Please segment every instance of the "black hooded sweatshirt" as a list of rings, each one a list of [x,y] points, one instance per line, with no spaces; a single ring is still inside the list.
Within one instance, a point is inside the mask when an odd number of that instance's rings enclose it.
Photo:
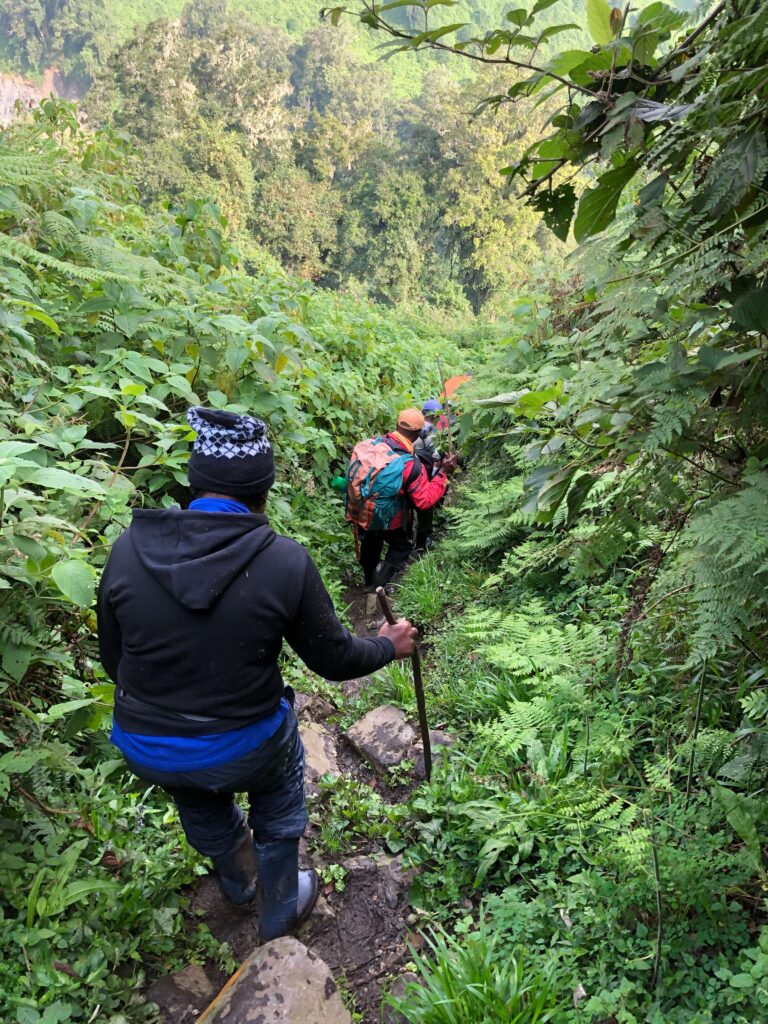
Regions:
[[[135,510],[131,526],[115,542],[100,582],[98,602],[99,641],[102,664],[116,684],[115,719],[124,730],[145,735],[194,736],[239,729],[276,710],[285,687],[277,663],[284,638],[310,669],[331,680],[343,680],[371,673],[394,659],[394,647],[387,638],[354,638],[340,623],[313,559],[301,545],[272,531],[264,515],[174,510]]]

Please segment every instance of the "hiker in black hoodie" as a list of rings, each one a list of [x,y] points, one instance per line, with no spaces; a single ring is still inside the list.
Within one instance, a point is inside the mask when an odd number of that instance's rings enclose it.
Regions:
[[[214,861],[223,891],[234,903],[249,904],[261,882],[262,904],[259,925],[262,942],[287,933],[308,916],[317,897],[317,875],[298,869],[298,845],[307,823],[303,783],[303,750],[294,712],[277,663],[284,639],[312,670],[334,681],[365,675],[412,653],[415,630],[406,620],[382,628],[376,638],[356,639],[340,623],[313,560],[303,546],[273,532],[264,513],[267,495],[275,477],[273,453],[262,421],[226,412],[194,407],[186,416],[197,434],[188,468],[189,483],[196,496],[187,510],[134,510],[131,526],[115,542],[100,583],[98,609],[100,651],[104,668],[116,684],[112,741],[121,749],[131,770],[143,780],[161,786],[174,798],[189,844]],[[237,792],[248,792],[250,809],[247,821],[233,798]]]

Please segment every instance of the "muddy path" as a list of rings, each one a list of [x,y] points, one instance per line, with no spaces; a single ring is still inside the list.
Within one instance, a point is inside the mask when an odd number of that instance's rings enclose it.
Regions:
[[[318,850],[318,822],[312,820],[301,846],[302,864],[343,871],[343,884],[323,883],[317,908],[297,937],[328,964],[340,987],[353,998],[351,1007],[365,1024],[381,1024],[381,999],[409,959],[408,939],[418,945],[418,937],[412,932],[416,919],[407,901],[413,874],[403,869],[402,858],[389,851],[383,841],[357,842],[353,852],[329,856]],[[296,708],[306,747],[306,785],[311,817],[318,775],[328,769],[328,762],[341,777],[355,779],[372,787],[388,803],[401,802],[420,780],[415,767],[412,778],[393,788],[358,754],[336,722],[341,712],[321,695],[297,692]],[[206,875],[195,881],[188,889],[190,926],[203,921],[217,940],[228,943],[235,961],[242,962],[258,945],[258,912],[234,907],[221,895],[215,875]],[[384,621],[374,597],[349,580],[343,594],[353,631],[359,636],[373,635]],[[147,995],[161,1006],[161,1019],[168,1024],[188,1024],[196,1019],[195,1007],[178,994],[171,980],[171,999],[164,984],[169,978],[154,983]],[[340,684],[339,707],[358,696],[371,680],[364,678]],[[214,993],[222,987],[228,976],[211,961],[203,969]],[[397,1019],[393,1016],[384,1016],[385,1021]]]

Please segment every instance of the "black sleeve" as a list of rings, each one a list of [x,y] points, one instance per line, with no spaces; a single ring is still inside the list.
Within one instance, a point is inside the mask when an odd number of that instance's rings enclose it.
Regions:
[[[122,656],[122,634],[118,620],[108,598],[108,581],[110,559],[107,560],[99,585],[97,607],[98,637],[101,662],[108,675],[113,681],[117,682],[118,667]]]
[[[311,670],[329,680],[342,681],[365,675],[375,671],[394,660],[394,647],[388,638],[357,638],[351,635],[338,619],[331,599],[323,583],[318,570],[311,557],[307,557],[303,590],[293,619],[286,628],[284,635],[287,642]]]

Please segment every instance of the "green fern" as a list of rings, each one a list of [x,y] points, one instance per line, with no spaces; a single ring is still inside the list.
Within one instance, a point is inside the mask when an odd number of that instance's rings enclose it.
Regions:
[[[742,490],[715,503],[693,520],[685,538],[691,546],[686,556],[694,586],[696,632],[692,642],[692,659],[702,661],[728,646],[736,638],[747,640],[752,629],[762,624],[767,602],[768,574],[768,472],[757,472],[749,475]]]

